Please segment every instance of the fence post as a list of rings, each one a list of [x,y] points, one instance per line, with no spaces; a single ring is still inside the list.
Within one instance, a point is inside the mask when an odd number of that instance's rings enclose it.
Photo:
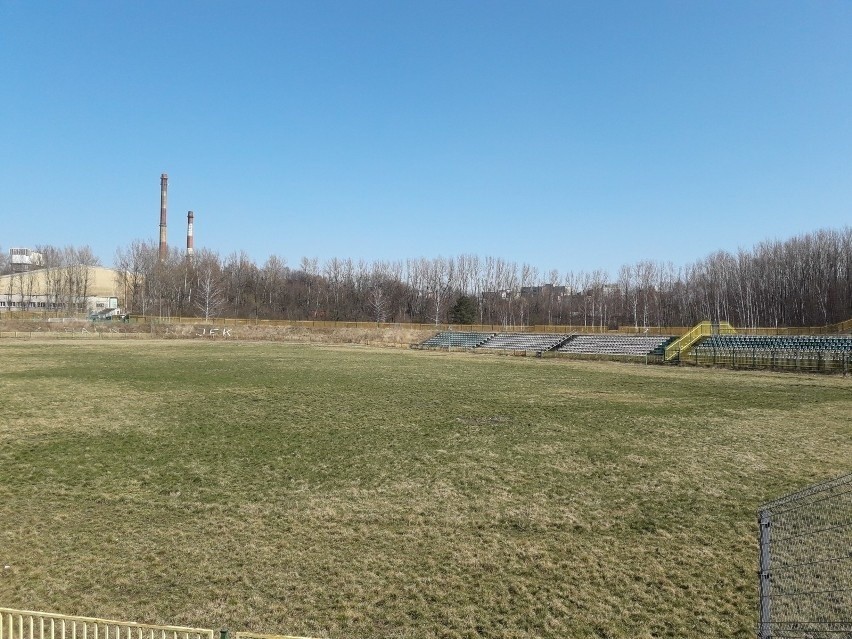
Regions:
[[[770,558],[770,539],[771,515],[768,510],[762,510],[759,515],[760,546],[759,555],[759,577],[760,589],[759,596],[760,600],[759,607],[759,613],[760,617],[758,639],[771,639],[771,612],[770,601],[771,591]]]

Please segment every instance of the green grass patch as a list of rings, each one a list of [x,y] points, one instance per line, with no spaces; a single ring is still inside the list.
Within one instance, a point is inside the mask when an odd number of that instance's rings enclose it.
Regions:
[[[829,377],[301,345],[186,341],[99,343],[0,343],[0,605],[131,620],[339,638],[406,637],[614,637],[751,637],[756,619],[756,506],[769,498],[848,471],[852,452],[852,395],[848,379]]]

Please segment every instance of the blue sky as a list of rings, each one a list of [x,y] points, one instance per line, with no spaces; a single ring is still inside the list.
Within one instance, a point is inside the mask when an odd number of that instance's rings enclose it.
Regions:
[[[39,2],[0,0],[0,180],[1,246],[90,245],[105,264],[134,239],[157,239],[159,219],[159,175],[169,173],[169,243],[183,247],[187,210],[195,211],[196,243],[224,254],[243,249],[260,264],[273,252],[296,266],[301,256],[398,259],[469,253],[492,255],[559,271],[604,268],[614,273],[620,264],[649,258],[684,264],[718,249],[748,248],[758,241],[848,224],[852,210],[852,2],[617,2],[521,1],[169,2]]]

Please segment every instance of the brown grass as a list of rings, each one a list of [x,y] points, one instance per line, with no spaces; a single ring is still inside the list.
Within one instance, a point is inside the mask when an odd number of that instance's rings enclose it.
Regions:
[[[201,339],[115,342],[2,341],[0,452],[0,566],[0,605],[144,621],[330,637],[751,637],[756,607],[755,507],[763,500],[846,471],[852,454],[852,396],[843,378],[437,353],[314,344],[228,343]]]

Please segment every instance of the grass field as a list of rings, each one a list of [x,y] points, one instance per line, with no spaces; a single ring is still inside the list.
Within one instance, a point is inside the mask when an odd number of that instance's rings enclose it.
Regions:
[[[143,621],[338,638],[443,637],[562,638],[751,637],[756,619],[756,507],[763,500],[851,470],[852,451],[852,382],[844,378],[307,345],[207,342],[0,342],[0,606]]]

